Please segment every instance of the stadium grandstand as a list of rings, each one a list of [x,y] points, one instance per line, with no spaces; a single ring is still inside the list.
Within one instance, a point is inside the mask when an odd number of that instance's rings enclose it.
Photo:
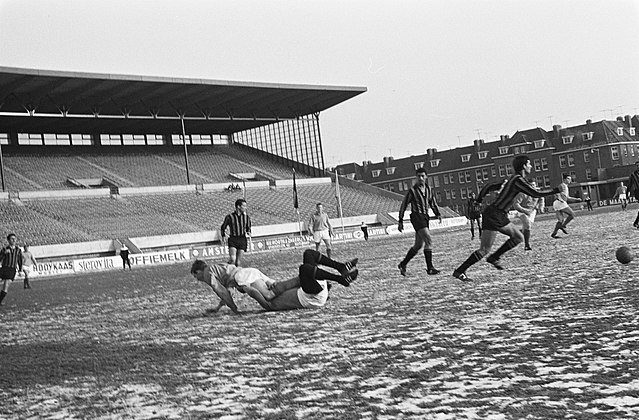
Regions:
[[[4,231],[18,233],[21,241],[31,243],[43,258],[55,244],[79,244],[66,254],[81,254],[82,243],[111,240],[115,244],[91,253],[107,255],[117,249],[115,242],[133,238],[216,231],[237,198],[246,197],[255,226],[268,226],[296,223],[296,211],[293,207],[293,170],[295,174],[300,217],[303,222],[314,210],[316,202],[322,202],[330,218],[350,218],[352,226],[359,225],[361,215],[380,215],[366,223],[391,224],[394,220],[386,215],[398,210],[402,196],[346,179],[340,180],[341,213],[337,203],[334,176],[325,169],[319,123],[320,112],[367,91],[362,87],[290,85],[79,73],[9,68],[0,68],[0,173],[2,180],[0,207]],[[212,243],[218,237],[210,235],[196,241]]]

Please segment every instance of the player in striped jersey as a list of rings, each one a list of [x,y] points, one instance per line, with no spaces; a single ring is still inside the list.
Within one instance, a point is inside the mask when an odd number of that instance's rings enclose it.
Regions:
[[[240,266],[242,257],[247,250],[247,237],[250,238],[251,232],[251,220],[247,213],[247,202],[243,199],[238,199],[235,203],[235,211],[226,216],[220,229],[221,233],[222,242],[228,245],[229,255],[228,264],[233,264],[238,267]],[[229,228],[229,237],[227,242],[226,235],[226,229]]]
[[[532,166],[528,156],[524,155],[514,157],[512,165],[516,173],[504,182],[501,181],[486,185],[480,192],[477,198],[478,203],[489,193],[493,191],[500,191],[494,203],[486,207],[482,214],[483,224],[483,230],[481,238],[480,248],[471,254],[468,259],[453,272],[453,276],[463,281],[470,281],[465,272],[471,266],[480,260],[490,252],[498,232],[508,235],[509,239],[495,252],[487,258],[488,262],[501,271],[503,268],[499,260],[502,255],[522,242],[524,238],[521,232],[508,218],[507,213],[513,204],[516,196],[522,192],[530,197],[539,198],[559,192],[557,187],[551,190],[536,190],[527,182],[525,177],[531,172]]]
[[[12,233],[7,236],[8,245],[6,247],[2,248],[0,257],[2,265],[0,268],[0,278],[3,282],[3,286],[0,292],[0,306],[8,293],[9,284],[14,280],[17,272],[21,272],[23,270],[22,263],[22,253],[20,248],[16,244],[17,239],[15,234]]]
[[[409,261],[424,247],[424,254],[427,266],[427,274],[432,275],[439,274],[440,271],[435,268],[432,262],[432,240],[429,229],[429,219],[428,208],[430,207],[441,224],[441,217],[440,212],[430,187],[427,183],[427,174],[425,168],[418,168],[416,171],[416,183],[407,193],[400,207],[398,229],[401,233],[403,230],[403,218],[405,211],[410,204],[411,212],[410,219],[415,231],[415,240],[414,244],[408,251],[404,259],[399,263],[398,267],[402,276],[406,276],[406,268]]]
[[[636,170],[629,175],[628,188],[628,194],[634,196],[637,201],[639,201],[639,161],[635,161]],[[634,227],[639,229],[639,210],[637,216],[633,224]]]

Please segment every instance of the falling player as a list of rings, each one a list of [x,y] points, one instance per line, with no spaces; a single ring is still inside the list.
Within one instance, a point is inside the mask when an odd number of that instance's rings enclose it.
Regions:
[[[472,253],[464,263],[454,270],[453,276],[462,281],[472,281],[466,274],[466,270],[490,252],[495,240],[498,231],[506,235],[510,238],[496,251],[491,255],[487,257],[487,261],[499,270],[503,269],[499,260],[504,253],[513,248],[523,241],[523,236],[519,229],[508,219],[507,213],[518,193],[522,192],[534,198],[539,198],[560,192],[558,187],[551,190],[536,190],[526,181],[525,176],[531,172],[532,166],[527,155],[519,155],[513,159],[512,165],[516,173],[504,182],[501,181],[486,185],[480,192],[477,198],[478,203],[489,193],[501,189],[494,203],[486,207],[482,214],[483,230],[479,249]]]

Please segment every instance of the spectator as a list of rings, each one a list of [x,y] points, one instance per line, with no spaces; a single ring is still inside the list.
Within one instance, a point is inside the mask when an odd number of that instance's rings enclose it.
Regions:
[[[132,271],[129,255],[129,250],[126,244],[122,243],[122,245],[120,249],[120,255],[122,259],[123,267],[123,271],[125,271],[126,269],[127,264],[131,272],[131,269]]]

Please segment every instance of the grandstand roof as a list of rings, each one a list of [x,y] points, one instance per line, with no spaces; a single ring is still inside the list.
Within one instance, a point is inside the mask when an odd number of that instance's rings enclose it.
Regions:
[[[325,86],[246,82],[126,75],[88,73],[0,67],[0,130],[23,132],[64,133],[117,133],[146,134],[171,132],[181,133],[180,115],[184,116],[186,133],[228,134],[284,120],[320,112],[367,91],[365,87]]]

